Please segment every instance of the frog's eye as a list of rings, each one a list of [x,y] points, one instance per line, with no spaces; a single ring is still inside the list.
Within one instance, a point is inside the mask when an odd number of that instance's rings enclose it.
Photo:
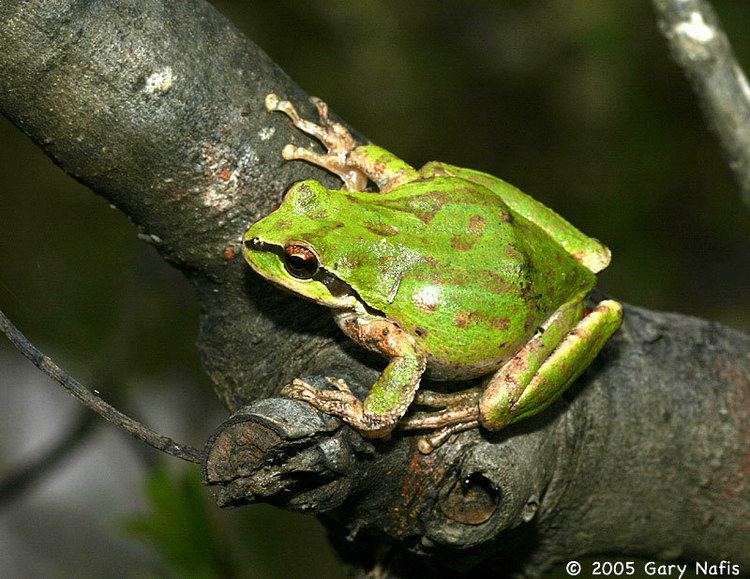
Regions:
[[[319,268],[319,260],[313,251],[307,247],[302,245],[292,244],[284,247],[284,264],[286,269],[293,277],[301,279],[310,279],[316,274]]]

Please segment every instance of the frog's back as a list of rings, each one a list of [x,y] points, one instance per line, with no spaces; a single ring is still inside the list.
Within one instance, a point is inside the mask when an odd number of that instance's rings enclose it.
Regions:
[[[361,206],[359,211],[342,211],[353,216],[353,223],[347,223],[346,232],[363,231],[357,251],[349,250],[344,259],[358,261],[357,267],[349,269],[339,261],[334,267],[335,273],[354,288],[368,305],[381,311],[411,334],[428,354],[429,375],[438,378],[467,378],[488,373],[512,356],[559,306],[593,287],[595,277],[540,228],[516,213],[494,192],[477,183],[457,177],[434,177],[403,185],[386,194],[368,193],[345,193],[345,202]]]
[[[610,250],[599,241],[586,235],[554,211],[512,185],[492,175],[478,171],[459,167],[440,162],[430,162],[420,169],[420,174],[427,178],[438,176],[456,176],[482,186],[497,194],[511,209],[515,213],[533,222],[578,261],[593,272],[597,273],[607,267],[611,258]]]

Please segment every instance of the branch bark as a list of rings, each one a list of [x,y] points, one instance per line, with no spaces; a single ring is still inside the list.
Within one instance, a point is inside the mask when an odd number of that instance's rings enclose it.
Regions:
[[[730,42],[709,2],[705,0],[653,0],[660,29],[668,41],[673,56],[689,78],[703,108],[707,121],[717,134],[734,172],[746,205],[750,208],[750,84],[745,73],[735,57]]]
[[[272,398],[284,383],[299,375],[345,373],[352,383],[371,384],[382,364],[339,333],[326,311],[272,289],[255,277],[239,258],[239,241],[248,224],[272,210],[290,182],[313,177],[334,188],[336,180],[310,165],[283,162],[279,153],[285,143],[316,147],[278,115],[268,115],[262,104],[270,91],[295,101],[307,116],[315,114],[302,91],[255,46],[204,1],[145,0],[110,3],[35,0],[21,4],[0,0],[0,109],[68,172],[127,213],[164,257],[192,279],[201,305],[200,352],[218,394],[234,414],[209,443],[204,474],[222,505],[260,500],[322,513],[338,546],[362,566],[373,565],[372,545],[380,545],[376,561],[393,576],[422,572],[425,562],[449,569],[499,565],[533,574],[566,557],[605,552],[668,558],[729,558],[749,570],[750,518],[750,340],[742,334],[687,317],[628,309],[624,328],[565,399],[543,414],[489,438],[476,432],[459,435],[427,458],[416,452],[411,438],[398,435],[391,442],[371,445],[347,428],[301,404]]]
[[[572,390],[546,412],[495,435],[477,432],[463,434],[428,456],[420,455],[412,438],[399,438],[385,445],[367,443],[336,420],[314,412],[307,405],[283,399],[264,400],[238,412],[218,429],[208,446],[204,478],[222,507],[262,501],[322,513],[334,536],[346,537],[346,548],[361,558],[384,538],[399,542],[390,565],[396,576],[409,576],[417,553],[456,572],[474,568],[491,576],[503,568],[536,575],[554,564],[582,556],[606,553],[666,559],[728,560],[750,570],[750,348],[750,337],[717,325],[685,316],[652,312],[628,306],[623,326]]]

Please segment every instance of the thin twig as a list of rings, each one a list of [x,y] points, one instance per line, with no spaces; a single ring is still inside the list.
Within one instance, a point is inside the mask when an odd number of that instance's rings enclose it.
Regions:
[[[673,56],[688,76],[700,100],[709,123],[719,136],[722,145],[729,158],[729,163],[737,178],[745,202],[750,208],[750,83],[734,55],[729,41],[710,3],[705,0],[653,0],[660,29],[668,40]]]
[[[156,449],[184,460],[200,464],[203,462],[203,452],[190,446],[179,444],[170,438],[159,434],[141,423],[122,413],[85,387],[32,344],[12,323],[2,311],[0,311],[0,329],[17,349],[27,357],[37,367],[63,387],[73,396],[85,405],[104,418],[130,434]]]

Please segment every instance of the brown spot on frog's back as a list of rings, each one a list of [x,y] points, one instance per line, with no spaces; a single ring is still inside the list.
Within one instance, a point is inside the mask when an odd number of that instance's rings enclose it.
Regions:
[[[317,208],[316,210],[311,212],[307,215],[309,219],[316,221],[320,221],[325,220],[329,218],[329,213],[323,208]]]
[[[381,222],[368,222],[363,225],[366,229],[376,235],[386,237],[395,235],[399,233],[399,231],[397,227]]]
[[[432,303],[426,303],[419,301],[414,301],[416,307],[420,310],[427,313],[434,313],[437,308],[436,304]]]
[[[375,263],[379,272],[383,273],[387,273],[391,271],[394,266],[395,256],[390,254],[385,254],[387,255],[382,255],[377,258]]]
[[[496,318],[492,318],[490,321],[490,326],[498,330],[503,331],[507,330],[510,324],[510,318],[506,316]]]
[[[455,250],[462,251],[466,251],[472,248],[475,243],[476,243],[477,239],[476,237],[462,237],[455,234],[451,239],[451,245]]]
[[[485,218],[479,215],[473,215],[469,221],[469,229],[473,235],[480,236],[484,232],[487,222]]]
[[[457,314],[454,319],[455,324],[457,327],[462,329],[473,323],[475,323],[482,318],[482,315],[475,311],[462,311]]]
[[[514,261],[524,261],[525,258],[522,252],[518,250],[514,245],[507,244],[504,249],[505,255],[510,259]]]
[[[384,206],[408,213],[413,215],[424,223],[429,224],[443,207],[452,200],[450,193],[444,190],[434,190],[407,198],[406,201],[400,200],[397,201],[397,206],[387,201],[381,202]]]
[[[500,295],[513,294],[518,292],[517,287],[497,273],[489,270],[480,270],[476,275],[477,282],[490,292]]]
[[[487,316],[475,311],[460,312],[454,317],[455,326],[461,329],[465,328],[471,324],[483,323],[497,330],[506,331],[510,325],[510,317],[504,316],[495,318]]]

